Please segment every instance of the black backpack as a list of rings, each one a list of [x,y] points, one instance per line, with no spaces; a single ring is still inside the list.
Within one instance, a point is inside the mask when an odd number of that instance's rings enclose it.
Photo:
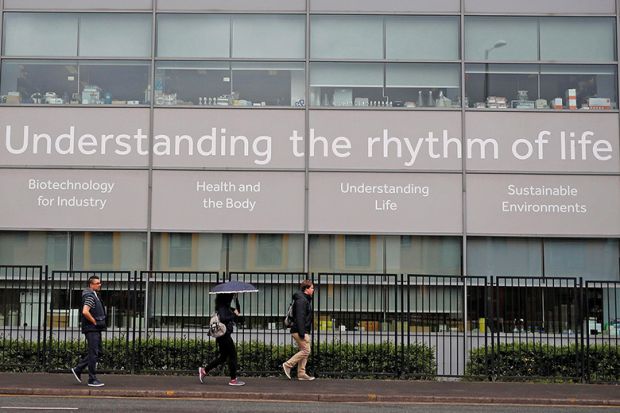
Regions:
[[[293,327],[294,323],[293,311],[295,302],[293,299],[289,305],[286,314],[284,318],[284,327],[287,329]]]

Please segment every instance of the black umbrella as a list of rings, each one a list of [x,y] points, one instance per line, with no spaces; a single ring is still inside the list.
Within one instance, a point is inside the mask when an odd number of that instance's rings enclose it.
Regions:
[[[249,293],[258,292],[258,289],[253,285],[249,283],[238,281],[230,281],[217,285],[208,293],[211,294],[222,294],[245,293]]]

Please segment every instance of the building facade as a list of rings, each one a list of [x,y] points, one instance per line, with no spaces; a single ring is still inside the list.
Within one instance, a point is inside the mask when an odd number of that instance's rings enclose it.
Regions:
[[[620,281],[620,152],[618,100],[618,4],[612,0],[570,1],[427,0],[413,1],[275,0],[259,2],[247,0],[115,0],[87,2],[72,0],[0,0],[2,44],[0,83],[0,265],[45,264],[60,270],[113,270],[404,273],[429,275],[579,277],[589,280]]]

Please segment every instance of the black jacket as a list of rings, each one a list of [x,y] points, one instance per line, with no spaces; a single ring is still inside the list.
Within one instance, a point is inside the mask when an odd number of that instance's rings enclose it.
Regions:
[[[234,326],[237,316],[233,311],[232,304],[233,298],[233,294],[217,294],[215,302],[215,309],[219,317],[220,322],[226,325],[226,332],[224,336],[232,334]],[[235,302],[236,306],[238,306],[238,301]]]
[[[231,335],[233,331],[234,326],[234,322],[237,316],[234,313],[232,309],[229,305],[225,305],[215,309],[217,310],[220,322],[226,325],[226,331],[225,335]]]
[[[106,330],[106,313],[103,304],[94,291],[87,289],[82,292],[81,303],[80,310],[79,308],[82,331],[84,333],[102,331]],[[82,310],[85,304],[86,298],[90,296],[94,298],[95,306],[90,309],[90,313],[96,321],[97,325],[93,325],[82,313]]]
[[[293,296],[294,303],[293,310],[293,325],[291,328],[291,333],[298,333],[301,339],[303,339],[306,333],[310,334],[312,330],[313,318],[312,297],[299,290]]]

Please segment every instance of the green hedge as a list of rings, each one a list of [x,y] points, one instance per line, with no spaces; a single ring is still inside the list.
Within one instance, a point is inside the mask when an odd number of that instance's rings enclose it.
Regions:
[[[433,348],[418,344],[403,348],[388,344],[355,346],[350,344],[334,343],[322,343],[319,348],[313,348],[307,368],[310,372],[324,372],[340,377],[380,377],[398,375],[428,379],[433,378],[436,373],[434,353]],[[205,364],[218,355],[215,340],[200,340],[174,339],[142,341],[140,345],[120,339],[104,340],[104,355],[100,363],[102,370],[164,373],[193,372],[197,367]],[[0,341],[0,369],[6,371],[41,371],[44,354],[48,370],[65,370],[75,365],[85,350],[85,341],[55,341],[46,343],[46,351],[37,351],[36,343],[5,341]],[[237,343],[240,370],[254,376],[280,374],[282,363],[297,351],[297,347],[269,345],[254,341],[254,342]],[[219,374],[223,374],[227,371],[225,367],[219,370]]]
[[[575,345],[565,346],[554,346],[528,343],[530,344],[502,344],[491,349],[480,348],[471,351],[465,374],[469,378],[490,378],[500,380],[544,379],[554,381],[580,381],[584,373],[589,373],[589,381],[596,382],[620,382],[620,348],[616,346],[603,345],[591,346],[587,352]]]

